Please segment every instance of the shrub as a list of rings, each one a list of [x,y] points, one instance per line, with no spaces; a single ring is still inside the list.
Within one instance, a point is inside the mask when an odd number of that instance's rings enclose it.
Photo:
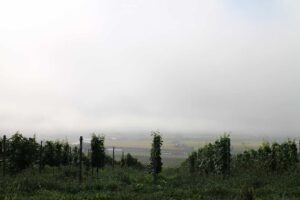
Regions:
[[[218,140],[216,140],[214,144],[209,143],[209,144],[204,146],[203,148],[199,148],[197,152],[192,152],[187,161],[187,163],[189,163],[191,173],[195,171],[194,170],[198,171],[201,173],[209,174],[210,173],[222,174],[224,175],[229,174],[230,170],[231,157],[230,148],[230,139],[229,135],[223,134],[225,135]]]

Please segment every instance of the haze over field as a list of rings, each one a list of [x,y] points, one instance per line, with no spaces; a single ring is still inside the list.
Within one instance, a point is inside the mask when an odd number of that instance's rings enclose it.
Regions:
[[[14,132],[18,130],[26,134],[37,133],[44,136],[60,136],[96,132],[125,134],[132,133],[148,134],[152,130],[160,129],[164,134],[192,133],[211,134],[221,134],[225,131],[230,131],[236,135],[245,135],[296,136],[300,131],[300,55],[300,1],[288,0],[261,1],[257,0],[236,1],[230,0],[220,1],[214,0],[204,1],[153,0],[149,1],[135,0],[100,1],[92,0],[41,1],[35,0],[11,0],[0,2],[0,134]]]

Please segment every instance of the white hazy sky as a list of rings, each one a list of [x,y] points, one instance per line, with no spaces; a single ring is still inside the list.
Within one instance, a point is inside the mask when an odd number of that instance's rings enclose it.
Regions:
[[[199,133],[231,131],[236,134],[245,134],[296,135],[300,129],[300,1],[296,0],[185,0],[53,0],[49,1],[33,0],[2,0],[0,4],[0,133],[10,133],[19,130],[26,133],[48,134],[97,131],[126,133],[131,132],[147,132],[158,129],[165,133]]]

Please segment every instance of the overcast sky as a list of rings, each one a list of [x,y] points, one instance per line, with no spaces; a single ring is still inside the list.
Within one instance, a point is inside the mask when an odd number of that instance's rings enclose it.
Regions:
[[[47,134],[80,132],[87,133],[94,131],[109,133],[147,132],[158,129],[165,133],[222,133],[227,130],[235,134],[293,135],[300,134],[300,1],[294,0],[223,0],[185,0],[53,0],[49,1],[31,0],[2,0],[0,4],[0,133],[11,133],[19,130],[25,133]]]

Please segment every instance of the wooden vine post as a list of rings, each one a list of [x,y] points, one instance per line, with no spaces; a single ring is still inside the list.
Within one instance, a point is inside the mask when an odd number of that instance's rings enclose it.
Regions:
[[[5,171],[6,173],[5,169],[6,171],[6,135],[4,135],[3,138],[3,178],[5,175]]]
[[[230,138],[228,138],[227,141],[227,172],[229,176],[230,174]]]
[[[114,170],[115,162],[115,147],[113,147],[113,152],[112,165],[112,166]]]
[[[41,173],[42,167],[42,153],[43,143],[41,140],[40,145],[39,159],[39,173]]]
[[[82,143],[83,139],[81,135],[80,138],[80,142],[79,157],[79,182],[81,185],[82,181]]]

